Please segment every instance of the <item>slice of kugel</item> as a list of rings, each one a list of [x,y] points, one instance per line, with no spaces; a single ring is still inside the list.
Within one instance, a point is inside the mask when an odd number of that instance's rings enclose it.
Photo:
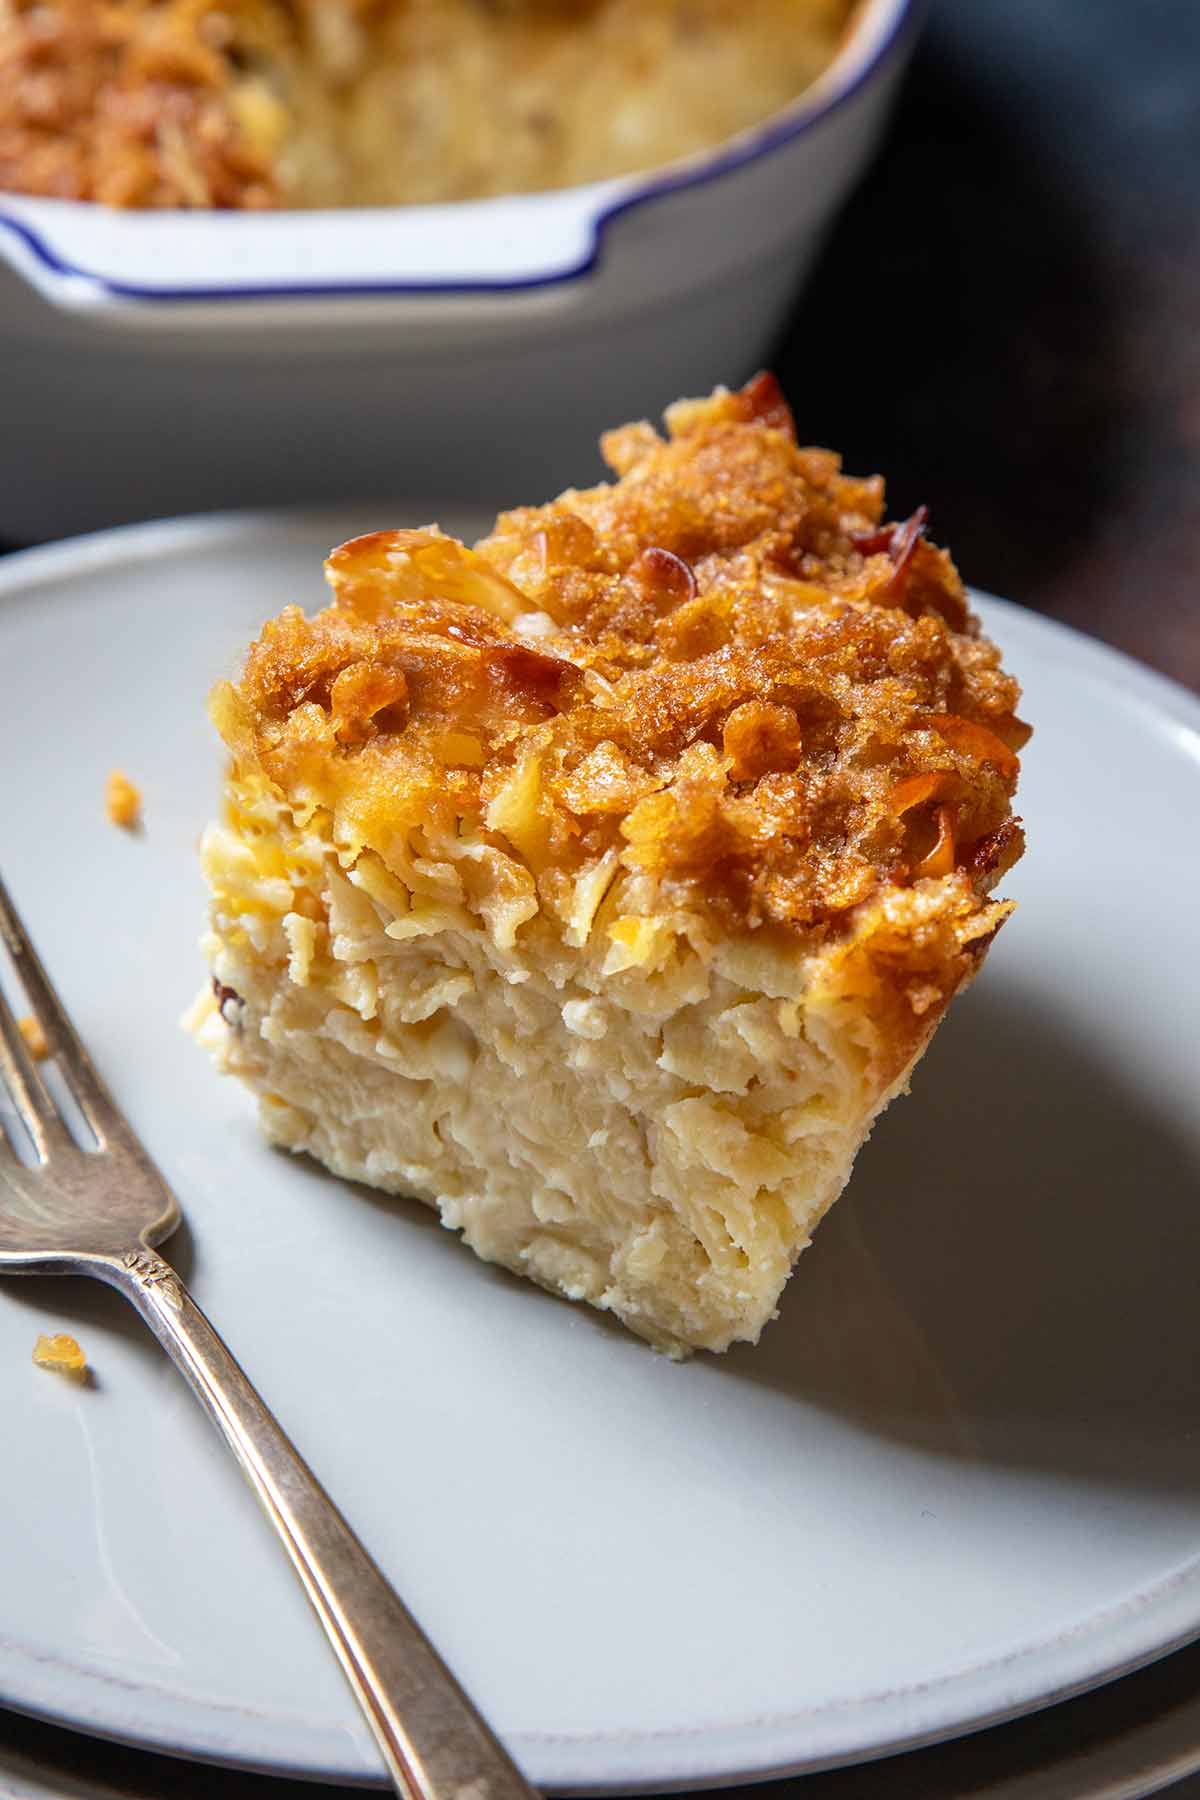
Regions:
[[[1009,908],[985,896],[1023,847],[1010,804],[1026,729],[1013,714],[1019,691],[971,614],[951,559],[923,536],[923,517],[881,526],[882,482],[844,477],[832,453],[800,447],[775,383],[761,376],[745,390],[671,408],[665,442],[644,422],[603,440],[617,482],[504,514],[474,551],[432,529],[377,532],[336,549],[325,566],[335,604],[310,619],[291,606],[264,627],[237,683],[216,689],[211,713],[231,753],[223,821],[208,830],[202,856],[212,892],[205,1041],[258,1095],[266,1135],[349,1177],[428,1200],[476,1252],[573,1299],[590,1301],[673,1354],[757,1337],[877,1114],[904,1085],[951,997],[974,973]]]

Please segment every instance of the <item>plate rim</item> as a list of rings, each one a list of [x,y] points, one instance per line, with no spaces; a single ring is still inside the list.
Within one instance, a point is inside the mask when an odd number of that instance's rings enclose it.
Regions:
[[[559,1793],[667,1792],[771,1779],[869,1761],[961,1736],[1036,1712],[1105,1685],[1200,1639],[1200,1543],[1194,1557],[1164,1577],[1035,1644],[883,1693],[753,1718],[639,1732],[508,1733],[508,1742],[538,1785]],[[0,1638],[0,1705],[75,1731],[202,1762],[318,1781],[386,1786],[382,1770],[375,1776],[341,1729],[229,1702],[196,1699],[144,1680],[130,1681],[63,1657],[56,1648]],[[0,605],[47,585],[169,557],[227,548],[270,535],[310,539],[326,522],[332,532],[376,506],[396,516],[486,516],[486,508],[470,501],[371,501],[186,516],[116,527],[14,552],[0,560]],[[973,587],[971,599],[987,613],[1015,619],[1138,714],[1140,730],[1170,727],[1174,747],[1200,778],[1200,699],[1178,682],[1084,631]],[[253,1721],[257,1743],[237,1745],[238,1722]],[[64,1676],[75,1685],[76,1702],[61,1699]],[[597,1774],[594,1750],[603,1744],[608,1766]],[[107,1697],[98,1722],[88,1708]],[[1044,1674],[1052,1663],[1059,1676],[1047,1685]],[[123,1716],[114,1692],[127,1696]],[[165,1707],[173,1719],[151,1716]],[[807,1748],[796,1746],[800,1726]]]

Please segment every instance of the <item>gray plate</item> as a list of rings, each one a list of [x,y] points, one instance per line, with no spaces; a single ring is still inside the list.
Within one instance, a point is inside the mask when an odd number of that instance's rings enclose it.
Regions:
[[[205,973],[194,946],[203,904],[193,842],[216,797],[218,759],[202,697],[262,618],[288,600],[320,602],[320,550],[365,519],[203,521],[117,533],[12,560],[0,572],[0,853],[14,893],[106,1074],[182,1198],[191,1233],[178,1249],[197,1292],[330,1488],[536,1782],[581,1790],[710,1785],[880,1756],[1014,1716],[1128,1671],[1200,1634],[1200,1106],[1200,959],[1194,953],[1200,874],[1200,705],[1117,655],[999,601],[984,606],[1037,725],[1021,789],[1032,849],[1007,885],[1021,909],[872,1143],[759,1347],[674,1367],[609,1324],[480,1265],[416,1205],[387,1205],[261,1146],[241,1090],[216,1080],[175,1022]],[[7,1442],[22,1449],[0,1484],[0,1700],[64,1723],[244,1767],[339,1781],[377,1777],[378,1765],[335,1667],[241,1480],[180,1382],[112,1294],[29,1280],[0,1289],[0,1394]],[[99,1377],[81,1394],[30,1367],[35,1332],[75,1325]],[[146,834],[119,834],[102,816],[103,775],[117,762],[146,788]]]

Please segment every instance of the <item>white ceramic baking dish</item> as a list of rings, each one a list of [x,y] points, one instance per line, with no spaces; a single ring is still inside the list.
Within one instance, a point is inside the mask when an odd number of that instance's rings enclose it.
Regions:
[[[531,499],[594,473],[596,433],[625,417],[651,415],[674,397],[741,380],[761,362],[830,219],[872,151],[917,24],[914,0],[865,0],[854,29],[822,79],[781,114],[713,151],[651,173],[555,192],[441,206],[271,214],[116,212],[92,205],[0,194],[0,539],[22,542],[162,513],[392,493]]]

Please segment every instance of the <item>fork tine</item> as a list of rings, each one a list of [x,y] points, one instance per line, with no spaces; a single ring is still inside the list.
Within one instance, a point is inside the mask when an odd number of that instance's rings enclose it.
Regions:
[[[0,1112],[0,1190],[3,1185],[3,1177],[6,1172],[15,1170],[20,1164],[12,1122],[7,1112]],[[0,1069],[0,1098],[4,1098],[8,1090],[6,1077]]]
[[[69,1137],[46,1087],[25,1047],[15,1016],[5,996],[0,991],[0,1078],[7,1090],[42,1162],[48,1161],[51,1151],[69,1142]]]
[[[101,1145],[123,1135],[121,1117],[55,991],[0,878],[0,939],[6,945],[33,1012],[46,1038],[49,1055],[58,1059],[85,1117]],[[26,1052],[14,1016],[0,994],[0,1068],[25,1123],[38,1145],[39,1154],[44,1161],[51,1140],[71,1141],[65,1127],[46,1088]]]

